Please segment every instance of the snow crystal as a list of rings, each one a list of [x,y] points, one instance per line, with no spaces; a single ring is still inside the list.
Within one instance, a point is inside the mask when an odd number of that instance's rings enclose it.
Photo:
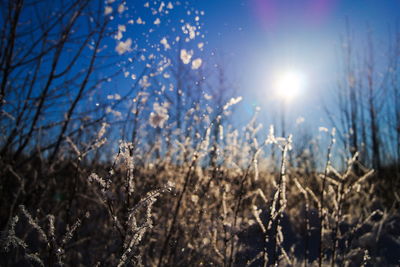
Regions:
[[[182,49],[180,52],[180,57],[183,63],[185,64],[189,64],[193,55],[193,51],[191,50],[187,51],[186,49]]]
[[[104,15],[108,15],[112,13],[113,12],[113,8],[109,6],[106,6],[105,8]]]
[[[116,40],[121,40],[123,36],[122,33],[123,32],[118,31],[116,36],[115,37]]]
[[[156,18],[156,20],[154,22],[155,25],[159,25],[161,22],[159,18]]]
[[[112,100],[112,99],[119,100],[121,99],[121,96],[120,95],[116,93],[117,94],[112,95],[108,95],[107,98],[107,99]]]
[[[319,127],[319,131],[322,132],[329,132],[328,128],[324,127]]]
[[[118,25],[118,31],[125,32],[126,30],[126,26],[124,25]]]
[[[194,59],[192,62],[192,69],[195,70],[199,68],[200,68],[200,67],[202,63],[202,59],[200,58],[196,58],[198,59]]]
[[[164,49],[167,50],[171,48],[169,44],[168,45],[168,40],[164,37],[160,42],[163,46],[164,44]]]
[[[110,107],[107,107],[106,109],[106,113],[110,113],[117,117],[121,117],[122,115],[122,113],[118,111],[114,110]]]
[[[90,181],[88,182],[94,183],[94,182],[98,183],[101,187],[105,189],[106,187],[106,182],[103,178],[99,177],[96,173],[91,173],[88,179]]]
[[[120,14],[124,12],[126,9],[124,4],[123,3],[118,6],[118,11]]]
[[[153,106],[153,112],[151,112],[149,120],[150,125],[154,128],[161,127],[159,128],[163,128],[164,124],[168,119],[169,118],[168,111],[166,105],[162,105],[162,106],[158,103],[154,103]]]
[[[206,93],[205,92],[204,97],[206,100],[211,100],[212,98],[212,96]]]
[[[131,47],[132,41],[129,37],[125,42],[121,41],[118,44],[115,49],[119,55],[121,55],[132,50]]]
[[[103,137],[106,132],[107,127],[109,127],[109,124],[108,124],[104,122],[103,122],[101,127],[99,131],[97,136],[97,140],[99,140]]]
[[[231,98],[225,105],[223,108],[225,110],[229,108],[229,107],[238,103],[242,100],[242,97],[240,96],[236,98]]]
[[[158,12],[160,12],[161,13],[165,5],[164,1],[163,3],[162,1],[158,10]]]
[[[197,43],[199,44],[197,45],[200,50],[202,50],[204,46],[204,43],[200,42],[201,43]]]
[[[173,9],[173,5],[170,1],[167,6],[168,9]]]
[[[183,26],[182,25],[182,30],[184,34],[188,34],[189,35],[189,39],[194,39],[196,35],[196,26],[192,26],[188,23]]]
[[[120,40],[122,39],[123,35],[122,33],[126,31],[126,26],[124,25],[118,25],[118,31],[116,37],[115,35],[115,39]]]
[[[148,80],[148,76],[146,75],[144,75],[140,81],[139,84],[144,88],[150,87],[151,85],[151,84]]]

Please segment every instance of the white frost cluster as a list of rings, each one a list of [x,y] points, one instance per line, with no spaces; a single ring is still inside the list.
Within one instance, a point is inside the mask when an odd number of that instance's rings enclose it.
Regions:
[[[120,95],[116,93],[117,94],[112,95],[108,95],[107,98],[107,99],[112,100],[112,99],[119,100],[121,99],[121,96]]]
[[[158,7],[158,12],[162,13],[160,12],[162,12],[165,5],[165,3],[163,2],[161,2],[159,8]]]
[[[186,49],[182,49],[180,52],[180,57],[183,63],[185,64],[189,64],[193,55],[193,51],[191,50],[187,51]]]
[[[106,181],[101,177],[99,176],[95,173],[91,173],[88,179],[90,183],[96,183],[100,185],[101,189],[103,192],[104,193],[106,189],[107,185]]]
[[[200,67],[202,63],[202,59],[200,58],[196,58],[198,59],[194,59],[192,62],[192,69],[195,70],[199,68],[200,68]]]
[[[118,44],[115,49],[118,54],[121,55],[132,50],[131,48],[132,42],[132,41],[129,37],[125,42],[121,41]]]
[[[109,113],[113,114],[115,117],[121,117],[122,115],[123,114],[119,111],[114,110],[110,107],[107,107],[106,110],[107,115]]]
[[[210,95],[206,93],[205,92],[204,97],[206,100],[211,100],[213,98],[212,95]]]
[[[168,119],[169,118],[168,111],[166,105],[161,105],[158,103],[154,103],[153,106],[153,112],[151,112],[149,120],[150,125],[154,128],[161,127],[159,128],[163,128],[164,124]]]
[[[227,110],[229,107],[238,103],[242,100],[242,97],[240,96],[236,98],[232,98],[224,105],[223,110]]]
[[[204,47],[204,43],[203,42],[199,42],[201,43],[197,43],[199,44],[197,45],[200,50],[202,50]]]
[[[101,140],[99,139],[102,139],[106,132],[106,130],[109,126],[110,125],[106,123],[104,122],[103,122],[101,127],[98,133],[96,140],[99,141]]]
[[[115,39],[120,40],[121,40],[123,36],[123,32],[127,31],[126,30],[126,26],[124,25],[118,25],[118,31],[116,37],[115,35]]]
[[[189,35],[189,39],[192,40],[195,38],[196,34],[196,26],[192,26],[188,23],[183,26],[182,25],[182,29],[183,33]]]
[[[123,4],[125,3],[123,3],[119,5],[118,8],[118,13],[122,14],[126,9],[125,5]]]
[[[108,15],[112,13],[113,12],[113,8],[109,6],[106,6],[104,11],[104,15]]]
[[[324,127],[320,126],[322,127],[319,127],[319,132],[329,132],[328,128]]]
[[[141,87],[146,88],[150,87],[151,85],[151,83],[149,81],[149,77],[146,75],[145,75],[140,79],[139,83]]]
[[[160,42],[164,47],[165,50],[167,50],[171,48],[169,44],[167,39],[166,38],[165,36]]]

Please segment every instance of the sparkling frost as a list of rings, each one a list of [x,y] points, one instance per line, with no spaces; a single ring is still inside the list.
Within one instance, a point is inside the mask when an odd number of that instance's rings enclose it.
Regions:
[[[126,52],[132,51],[131,50],[132,41],[129,37],[125,42],[121,41],[118,44],[115,49],[119,55],[121,55],[125,53]]]
[[[189,64],[193,55],[193,51],[192,50],[188,51],[186,49],[182,49],[180,52],[180,57],[183,63],[185,64]]]
[[[153,112],[151,112],[149,120],[150,125],[154,128],[161,127],[159,128],[163,128],[164,124],[168,119],[169,118],[168,111],[165,105],[162,106],[158,103],[154,103],[153,106]]]
[[[192,69],[195,70],[199,68],[200,68],[200,67],[202,63],[202,59],[200,58],[196,58],[198,59],[194,59],[192,62]]]

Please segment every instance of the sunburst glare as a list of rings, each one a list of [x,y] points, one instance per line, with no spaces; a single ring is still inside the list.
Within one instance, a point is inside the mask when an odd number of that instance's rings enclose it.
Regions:
[[[276,76],[274,87],[277,96],[285,100],[289,100],[299,95],[303,91],[305,90],[306,84],[306,79],[305,74],[299,71],[295,70],[287,70]]]

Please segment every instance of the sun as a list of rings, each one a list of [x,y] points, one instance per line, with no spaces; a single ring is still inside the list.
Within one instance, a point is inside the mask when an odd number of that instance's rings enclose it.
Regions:
[[[305,75],[302,73],[298,71],[292,70],[288,70],[283,72],[276,76],[275,85],[275,89],[277,96],[285,100],[289,100],[292,99],[297,96],[304,90],[305,86]]]

